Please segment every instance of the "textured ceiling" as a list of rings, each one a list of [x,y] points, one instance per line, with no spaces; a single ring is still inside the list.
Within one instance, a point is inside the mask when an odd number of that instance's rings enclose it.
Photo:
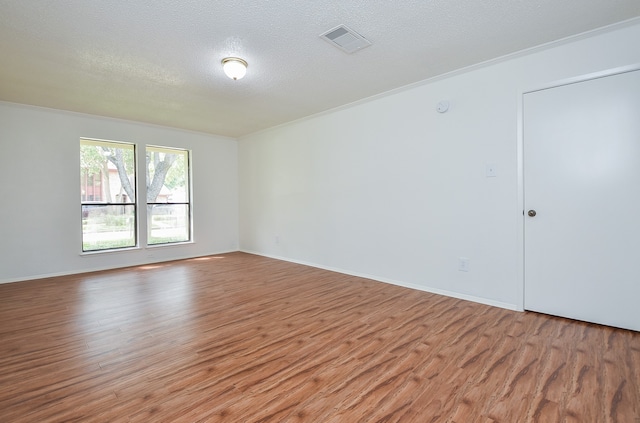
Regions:
[[[346,0],[262,0],[98,0],[0,0],[0,100],[114,117],[236,137],[287,122],[499,56],[639,16],[640,0]],[[348,25],[374,44],[349,56],[317,36],[340,24]],[[240,56],[249,62],[247,77],[234,82],[224,75],[219,62],[226,56]]]

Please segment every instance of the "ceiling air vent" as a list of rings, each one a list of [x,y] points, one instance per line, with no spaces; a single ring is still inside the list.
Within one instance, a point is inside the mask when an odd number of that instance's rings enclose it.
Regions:
[[[333,45],[348,53],[352,53],[371,45],[369,41],[359,34],[344,25],[340,25],[320,35],[321,38]]]

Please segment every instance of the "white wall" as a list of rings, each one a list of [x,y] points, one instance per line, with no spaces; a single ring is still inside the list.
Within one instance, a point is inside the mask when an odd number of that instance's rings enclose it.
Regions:
[[[519,155],[519,124],[522,92],[551,82],[640,62],[640,22],[625,25],[457,73],[381,97],[242,138],[239,142],[240,208],[240,246],[242,250],[359,275],[510,308],[522,308],[522,215]],[[449,113],[437,114],[435,106],[443,98],[452,102]],[[458,257],[470,258],[470,272],[458,272]],[[498,177],[485,177],[486,164],[496,164]]]
[[[118,120],[0,102],[0,283],[46,276],[133,265],[238,250],[237,142],[232,139]],[[132,142],[141,146],[149,144],[192,149],[194,243],[97,254],[81,255],[79,141],[81,137]]]

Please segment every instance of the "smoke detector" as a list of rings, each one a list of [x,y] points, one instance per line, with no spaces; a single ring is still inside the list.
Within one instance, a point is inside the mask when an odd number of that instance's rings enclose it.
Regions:
[[[331,29],[320,35],[321,38],[338,48],[350,54],[362,49],[371,45],[372,43],[356,32],[344,25],[340,25]]]

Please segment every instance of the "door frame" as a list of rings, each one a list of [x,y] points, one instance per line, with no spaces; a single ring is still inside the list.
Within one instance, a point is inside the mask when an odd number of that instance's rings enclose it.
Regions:
[[[518,94],[517,111],[517,144],[516,148],[517,154],[517,189],[518,213],[521,213],[518,223],[517,234],[517,244],[518,248],[517,257],[517,272],[521,280],[517,285],[517,299],[516,310],[521,311],[525,311],[525,245],[524,230],[525,232],[524,175],[524,95],[530,93],[597,79],[606,77],[640,70],[640,63],[637,63],[581,75],[536,85],[526,89],[520,90]]]

